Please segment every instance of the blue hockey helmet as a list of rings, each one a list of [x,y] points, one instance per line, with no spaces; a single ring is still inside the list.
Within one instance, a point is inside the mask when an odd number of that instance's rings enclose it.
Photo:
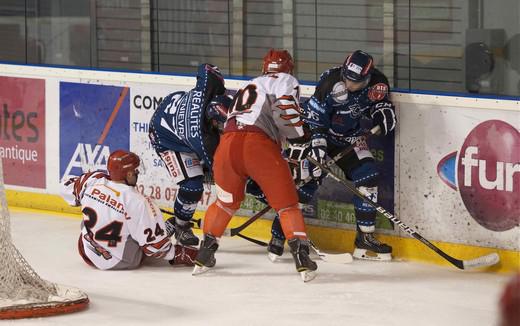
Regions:
[[[213,119],[217,121],[222,123],[226,122],[228,112],[232,102],[232,97],[225,95],[217,96],[211,101],[206,110],[206,115],[208,119]]]
[[[225,88],[224,79],[222,74],[217,66],[208,63],[204,63],[199,66],[197,73],[197,87],[202,87],[204,86],[200,83],[204,83],[207,77],[207,82],[209,86],[208,88],[210,92],[217,95],[221,95],[225,93]]]
[[[342,78],[345,80],[349,80],[355,82],[362,82],[367,80],[371,75],[373,68],[373,59],[370,55],[365,52],[360,50],[357,50],[348,56],[342,66],[341,71]]]

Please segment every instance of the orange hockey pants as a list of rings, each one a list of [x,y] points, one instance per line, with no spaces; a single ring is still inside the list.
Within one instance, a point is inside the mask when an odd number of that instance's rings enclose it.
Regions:
[[[298,198],[295,185],[290,172],[287,161],[282,158],[280,146],[263,133],[259,132],[227,132],[221,138],[214,157],[213,171],[217,192],[217,200],[208,209],[205,215],[203,231],[219,238],[223,233],[233,214],[238,209],[245,196],[245,185],[248,177],[252,178],[260,187],[264,193],[270,206],[278,212],[283,231],[287,239],[298,238],[307,239],[303,217],[298,205]]]

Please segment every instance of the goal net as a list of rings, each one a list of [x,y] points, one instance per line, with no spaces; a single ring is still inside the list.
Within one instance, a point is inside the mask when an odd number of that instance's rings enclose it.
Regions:
[[[89,300],[87,295],[78,289],[49,282],[39,277],[11,242],[10,227],[10,216],[7,204],[3,173],[2,160],[0,157],[0,203],[1,207],[0,226],[0,319],[12,319],[38,317],[69,313],[81,310],[87,307]]]

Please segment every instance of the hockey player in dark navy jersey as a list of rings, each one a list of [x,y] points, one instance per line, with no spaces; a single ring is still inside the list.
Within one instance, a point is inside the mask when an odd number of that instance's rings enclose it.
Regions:
[[[219,141],[219,126],[226,122],[227,110],[231,102],[231,98],[225,96],[224,78],[218,68],[210,64],[202,64],[198,67],[196,87],[187,92],[181,91],[169,94],[161,103],[154,113],[150,122],[149,135],[152,145],[165,164],[174,183],[180,187],[174,205],[174,217],[166,221],[167,232],[175,237],[183,245],[198,245],[199,240],[193,233],[190,221],[203,194],[203,188],[204,174],[211,173],[213,156]]]
[[[358,50],[347,57],[342,66],[330,69],[322,74],[314,93],[304,107],[306,111],[306,121],[311,129],[310,156],[321,163],[325,162],[327,156],[333,157],[350,145],[356,143],[355,149],[351,155],[347,155],[340,159],[336,163],[357,188],[363,188],[369,193],[372,200],[377,202],[378,190],[377,185],[379,174],[376,168],[375,161],[369,149],[366,139],[362,135],[364,131],[361,123],[362,119],[371,120],[373,126],[380,126],[380,136],[390,136],[396,125],[396,120],[394,106],[389,98],[389,83],[384,74],[374,67],[373,58],[364,51]],[[375,230],[376,210],[355,196],[354,204],[357,228],[354,257],[362,259],[391,260],[392,247],[378,241],[373,234]],[[317,167],[312,167],[311,172],[315,178],[321,177],[322,171]]]

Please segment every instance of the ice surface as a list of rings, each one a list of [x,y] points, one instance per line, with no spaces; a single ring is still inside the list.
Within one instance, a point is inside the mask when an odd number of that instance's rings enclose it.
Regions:
[[[267,258],[265,249],[238,238],[223,238],[217,256],[217,265],[214,270],[196,277],[191,275],[191,267],[172,268],[166,261],[147,261],[142,268],[132,271],[100,271],[87,266],[81,259],[76,250],[80,219],[18,211],[12,213],[13,241],[31,265],[42,277],[51,281],[79,287],[88,294],[91,301],[90,308],[83,312],[55,317],[3,322],[0,324],[27,325],[223,325],[381,325],[387,326],[426,325],[455,325],[459,326],[496,325],[497,315],[497,301],[508,276],[470,271],[460,271],[453,268],[407,262],[382,262],[356,261],[346,266],[319,261],[319,275],[314,281],[304,284],[297,273],[289,253],[285,253],[281,261],[273,264]]]

